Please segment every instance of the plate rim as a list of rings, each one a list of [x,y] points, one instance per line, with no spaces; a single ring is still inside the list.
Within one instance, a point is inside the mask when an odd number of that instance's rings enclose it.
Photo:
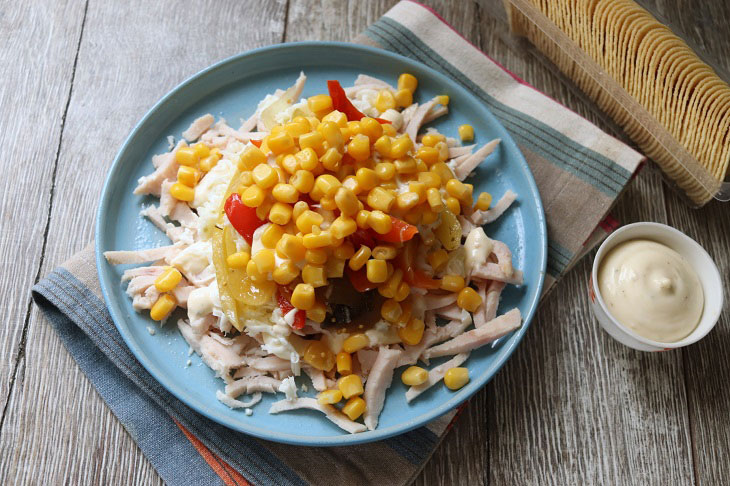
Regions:
[[[442,73],[416,60],[383,49],[345,42],[323,41],[305,41],[270,45],[242,52],[219,61],[197,72],[174,87],[155,103],[134,126],[122,144],[109,168],[103,184],[96,215],[94,248],[96,268],[103,298],[117,330],[136,359],[157,382],[186,406],[205,417],[230,429],[265,440],[301,446],[336,446],[361,444],[386,439],[425,425],[457,407],[470,398],[487,384],[506,363],[522,340],[536,313],[545,280],[547,260],[547,225],[542,201],[533,175],[521,151],[510,134],[487,106],[465,87]],[[151,363],[136,345],[121,323],[126,321],[122,315],[118,315],[111,304],[114,300],[112,288],[103,276],[102,267],[107,264],[101,246],[104,217],[110,202],[114,177],[121,168],[121,159],[148,120],[164,105],[177,96],[178,92],[202,77],[229,64],[240,62],[243,58],[253,58],[273,51],[317,48],[330,47],[363,52],[405,64],[415,64],[437,80],[462,92],[475,101],[480,109],[488,114],[487,118],[501,128],[507,136],[501,142],[512,146],[516,152],[531,191],[531,197],[537,208],[537,218],[539,225],[540,253],[534,257],[539,268],[536,292],[528,303],[528,311],[524,317],[522,326],[516,331],[517,339],[506,349],[504,354],[484,374],[486,378],[473,381],[453,396],[427,412],[409,420],[381,429],[355,434],[345,434],[323,437],[286,434],[243,422],[232,423],[224,417],[219,417],[213,410],[202,407],[187,398],[187,394]]]

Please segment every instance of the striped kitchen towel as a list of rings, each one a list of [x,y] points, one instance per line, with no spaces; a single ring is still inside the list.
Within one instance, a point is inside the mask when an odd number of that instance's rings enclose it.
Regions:
[[[348,447],[304,448],[267,442],[229,430],[200,416],[171,395],[145,371],[125,345],[105,307],[97,277],[92,244],[37,284],[33,290],[34,298],[77,362],[168,485],[320,484],[360,484],[401,485],[409,483],[421,469],[448,430],[458,411],[453,411],[423,427],[381,442]],[[545,208],[550,241],[546,290],[585,252],[615,225],[604,216],[642,161],[642,156],[523,82],[471,45],[431,10],[415,2],[402,1],[355,40],[403,54],[447,74],[473,92],[492,110],[519,144],[535,176]]]

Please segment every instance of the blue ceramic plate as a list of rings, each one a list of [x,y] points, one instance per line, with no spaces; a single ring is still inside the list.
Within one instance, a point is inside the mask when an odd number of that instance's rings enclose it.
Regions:
[[[116,158],[103,188],[96,226],[96,259],[104,298],[119,331],[138,360],[165,388],[196,411],[228,427],[266,440],[312,446],[355,444],[383,439],[423,425],[454,408],[484,386],[506,361],[522,338],[534,314],[542,287],[546,262],[546,228],[543,210],[537,188],[526,162],[510,136],[485,106],[464,88],[445,76],[413,60],[381,50],[341,43],[295,43],[262,48],[223,61],[195,75],[170,92],[151,109],[129,135]],[[441,385],[435,386],[410,404],[406,403],[403,386],[397,372],[375,431],[352,435],[343,432],[317,412],[304,410],[272,415],[268,414],[269,404],[284,397],[268,395],[254,409],[253,416],[246,416],[242,410],[232,410],[216,400],[215,392],[224,385],[196,356],[188,357],[188,345],[171,322],[151,336],[147,326],[160,327],[145,313],[136,313],[120,281],[121,274],[128,266],[111,266],[103,259],[106,250],[139,249],[169,244],[165,236],[139,214],[141,208],[157,200],[132,195],[137,179],[153,170],[151,156],[168,151],[167,135],[178,137],[197,116],[207,113],[224,118],[234,126],[254,112],[258,103],[268,93],[291,86],[302,69],[308,77],[303,97],[326,91],[326,79],[338,79],[343,86],[350,86],[361,72],[395,83],[400,72],[410,72],[418,78],[417,101],[425,101],[438,94],[449,94],[449,115],[433,124],[443,133],[456,137],[459,124],[470,123],[475,127],[476,141],[480,145],[498,137],[503,140],[498,149],[477,169],[472,181],[476,191],[489,191],[497,200],[508,188],[519,194],[518,200],[501,219],[487,227],[488,234],[507,243],[512,250],[515,267],[524,271],[526,284],[519,288],[509,285],[503,294],[499,312],[518,306],[524,317],[524,324],[520,329],[494,347],[488,346],[474,352],[466,363],[470,371],[471,383],[455,393]],[[185,365],[192,358],[192,366]]]

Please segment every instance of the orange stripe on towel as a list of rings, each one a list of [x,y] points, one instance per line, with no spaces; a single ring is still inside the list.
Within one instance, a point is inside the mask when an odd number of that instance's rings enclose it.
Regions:
[[[173,419],[177,426],[181,429],[188,439],[212,469],[224,482],[228,486],[251,486],[249,482],[239,473],[225,462],[213,453],[196,437],[174,418]]]

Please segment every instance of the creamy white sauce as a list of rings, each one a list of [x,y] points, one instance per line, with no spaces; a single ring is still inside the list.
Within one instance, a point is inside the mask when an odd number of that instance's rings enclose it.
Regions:
[[[702,315],[704,303],[703,289],[695,271],[681,255],[669,247],[654,241],[638,239],[621,243],[606,254],[598,271],[598,285],[600,293],[610,312],[619,322],[643,337],[661,342],[673,342],[683,339],[695,329]]]
[[[212,244],[208,241],[200,241],[186,248],[171,260],[171,264],[176,267],[189,279],[200,274],[208,267],[212,267]]]
[[[285,394],[287,400],[292,401],[297,399],[297,386],[295,382],[294,377],[289,377],[282,380],[281,384],[278,389],[278,391]]]
[[[477,227],[470,231],[465,241],[464,247],[466,252],[465,261],[466,273],[470,274],[472,269],[476,266],[481,264],[486,263],[489,254],[492,252],[493,244],[492,240],[488,238],[482,227]]]

